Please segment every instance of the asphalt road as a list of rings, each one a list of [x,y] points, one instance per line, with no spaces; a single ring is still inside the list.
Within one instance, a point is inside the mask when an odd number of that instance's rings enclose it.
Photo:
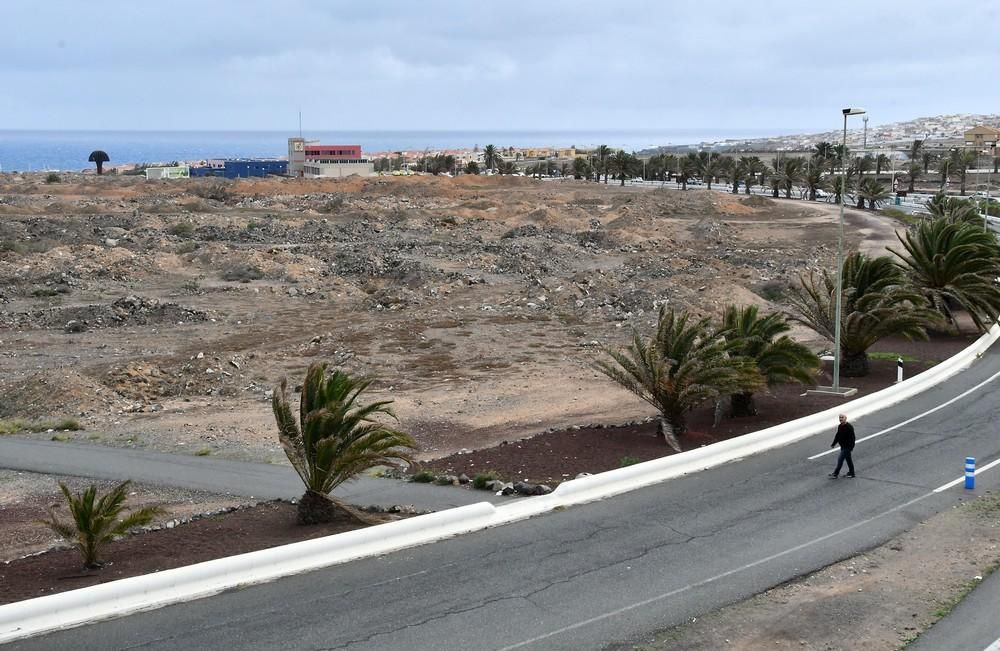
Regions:
[[[603,501],[420,547],[230,592],[202,600],[11,644],[11,649],[224,649],[468,649],[598,649],[612,642],[632,641],[876,546],[963,498],[962,486],[934,491],[961,477],[965,456],[977,456],[980,467],[1000,458],[999,404],[994,397],[1000,381],[1000,352],[995,347],[966,372],[908,402],[855,421],[860,442],[855,452],[858,479],[826,479],[836,459],[827,453],[836,423],[823,435],[737,462]],[[977,492],[1000,488],[1000,466],[977,477]],[[948,406],[926,413],[968,391]]]
[[[300,497],[304,491],[302,482],[290,465],[272,465],[231,461],[222,459],[159,453],[143,449],[107,447],[93,444],[26,440],[0,436],[0,466],[9,469],[59,475],[76,475],[98,479],[121,480],[128,479],[154,484],[266,499]],[[482,491],[464,490],[427,484],[412,484],[372,477],[360,477],[337,488],[333,494],[359,506],[376,505],[410,505],[422,510],[438,510],[485,501],[501,502],[510,499]]]

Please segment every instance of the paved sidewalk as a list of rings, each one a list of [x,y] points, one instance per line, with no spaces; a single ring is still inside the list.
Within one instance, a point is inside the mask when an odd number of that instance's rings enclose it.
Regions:
[[[304,490],[301,480],[290,466],[241,462],[214,458],[169,454],[140,449],[106,447],[94,444],[29,440],[15,437],[0,437],[0,467],[46,474],[89,477],[97,479],[118,480],[130,479],[137,482],[173,486],[222,494],[249,496],[265,499],[281,498],[290,499],[300,497]],[[515,498],[495,496],[492,492],[369,477],[361,477],[336,489],[333,494],[357,506],[378,505],[382,506],[409,505],[421,510],[439,510],[486,501],[501,503]]]

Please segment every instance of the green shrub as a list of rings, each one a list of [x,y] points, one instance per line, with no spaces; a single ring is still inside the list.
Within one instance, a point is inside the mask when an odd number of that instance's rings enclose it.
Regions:
[[[255,280],[263,278],[263,271],[254,265],[246,263],[239,263],[228,266],[223,270],[221,276],[223,280],[230,281],[236,281],[246,283]]]
[[[58,419],[30,420],[18,419],[0,420],[0,435],[22,432],[44,432],[49,430],[60,431],[76,431],[84,429],[76,418],[62,418]]]
[[[207,447],[203,447],[196,451],[195,454],[197,456],[208,456],[212,453],[211,449]]]
[[[623,456],[620,461],[620,466],[624,467],[637,464],[641,462],[641,459],[631,456]]]
[[[46,184],[61,183],[61,178],[58,174],[54,173],[49,173],[46,177],[45,182]]]
[[[196,251],[199,247],[198,243],[194,241],[189,240],[180,244],[175,250],[176,254],[181,255],[192,253]]]
[[[424,470],[425,471],[420,471],[411,476],[410,481],[416,483],[430,483],[434,481],[437,477],[432,472]]]
[[[190,237],[194,232],[194,224],[188,221],[183,221],[171,225],[167,230],[168,233],[175,236],[184,237]]]
[[[754,288],[754,292],[766,300],[773,302],[781,302],[787,294],[788,286],[785,282],[777,280],[772,280],[763,283]]]
[[[486,472],[477,474],[472,483],[474,488],[482,490],[486,488],[487,484],[492,481],[498,479],[498,475],[492,471],[488,471]]]

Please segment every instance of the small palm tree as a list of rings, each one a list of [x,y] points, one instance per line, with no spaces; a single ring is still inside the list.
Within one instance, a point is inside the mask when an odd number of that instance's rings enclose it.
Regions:
[[[874,178],[868,178],[861,182],[859,193],[859,203],[867,201],[869,209],[873,211],[889,198],[890,193],[886,186],[878,181]]]
[[[925,204],[933,217],[953,223],[959,223],[982,224],[982,218],[976,205],[973,201],[960,199],[956,197],[951,197],[940,191]]]
[[[612,170],[620,178],[621,186],[625,185],[626,174],[630,166],[630,155],[621,148],[614,153],[609,162]]]
[[[992,233],[983,230],[981,226],[960,222],[951,222],[945,219],[933,219],[920,224],[916,231],[897,236],[905,249],[905,254],[890,248],[891,252],[900,258],[913,284],[921,291],[932,307],[945,317],[948,323],[957,326],[952,307],[959,306],[966,310],[979,330],[984,332],[1000,317],[1000,287],[996,280],[1000,275],[1000,250]]]
[[[49,520],[44,523],[69,542],[81,553],[84,569],[95,569],[104,565],[99,555],[103,547],[114,538],[125,534],[131,529],[148,523],[157,515],[163,512],[162,508],[155,506],[146,507],[129,513],[126,517],[118,519],[124,510],[130,481],[126,480],[98,498],[96,486],[91,485],[79,493],[73,493],[60,481],[59,486],[69,507],[73,520],[72,524],[63,523],[53,511],[49,510]]]
[[[647,340],[635,333],[629,346],[622,350],[604,349],[611,361],[599,360],[594,364],[598,370],[657,409],[660,415],[658,432],[674,450],[681,450],[677,438],[687,431],[685,412],[708,400],[718,400],[721,396],[754,389],[763,382],[753,360],[731,354],[734,344],[712,333],[708,319],[693,321],[685,311],[679,314],[660,306],[656,333]]]
[[[818,190],[825,190],[828,186],[822,167],[816,164],[810,164],[806,173],[803,177],[803,181],[808,191],[808,199],[815,202]]]
[[[819,357],[805,346],[793,340],[785,334],[791,329],[782,313],[773,313],[764,317],[759,315],[757,306],[739,306],[731,305],[724,310],[719,334],[732,343],[734,354],[751,359],[756,363],[758,370],[768,386],[793,382],[804,384],[814,384],[816,371],[821,367]],[[753,389],[731,395],[731,410],[734,417],[758,415],[755,402]]]
[[[926,328],[940,323],[937,313],[929,307],[921,292],[909,283],[901,268],[887,256],[872,258],[855,251],[845,259],[843,267],[841,323],[841,345],[842,371],[845,377],[862,377],[869,373],[868,349],[880,339],[890,336],[901,336],[911,339],[927,339]],[[824,269],[820,277],[813,274],[799,277],[800,286],[791,288],[789,299],[793,309],[792,319],[801,323],[832,342],[835,338],[836,306],[836,275]]]
[[[328,375],[326,363],[313,363],[308,368],[302,390],[298,420],[294,417],[287,393],[287,380],[282,378],[279,389],[273,395],[272,406],[279,432],[279,439],[287,456],[307,489],[299,503],[297,515],[300,525],[333,521],[339,511],[363,522],[369,522],[363,515],[329,495],[334,488],[373,467],[413,461],[408,451],[415,448],[415,441],[408,435],[391,428],[375,419],[379,416],[395,417],[390,407],[392,401],[379,401],[367,404],[359,403],[359,396],[369,388],[373,380],[368,378],[356,378],[338,369]]]

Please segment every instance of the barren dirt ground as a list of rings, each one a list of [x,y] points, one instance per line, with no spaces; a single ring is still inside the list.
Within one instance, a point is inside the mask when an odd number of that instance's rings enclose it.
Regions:
[[[403,178],[331,180],[147,181],[141,178],[64,175],[61,183],[45,184],[43,175],[0,175],[0,419],[78,417],[84,431],[33,435],[286,464],[275,438],[269,396],[282,374],[295,386],[310,361],[321,360],[379,378],[373,398],[393,399],[401,428],[417,437],[422,460],[580,424],[615,425],[646,418],[650,410],[590,368],[602,345],[622,345],[633,328],[651,325],[659,301],[715,317],[727,303],[755,303],[768,310],[798,273],[830,265],[836,253],[836,208],[716,193],[512,178]],[[52,479],[0,475],[0,504],[29,503],[37,510],[54,496]],[[848,245],[874,250],[894,241],[892,223],[848,210]],[[224,498],[181,494],[165,496],[172,505],[205,501],[220,509],[230,504]],[[804,648],[896,648],[855,636],[852,645]],[[747,648],[772,647],[786,638],[773,632]],[[944,564],[932,564],[930,580],[955,577]],[[889,574],[888,590],[905,591],[909,578]],[[817,624],[827,615],[820,611],[796,614]],[[928,539],[930,545],[951,543],[941,531]],[[4,546],[4,559],[26,551]],[[802,330],[793,334],[808,342],[812,333]]]

